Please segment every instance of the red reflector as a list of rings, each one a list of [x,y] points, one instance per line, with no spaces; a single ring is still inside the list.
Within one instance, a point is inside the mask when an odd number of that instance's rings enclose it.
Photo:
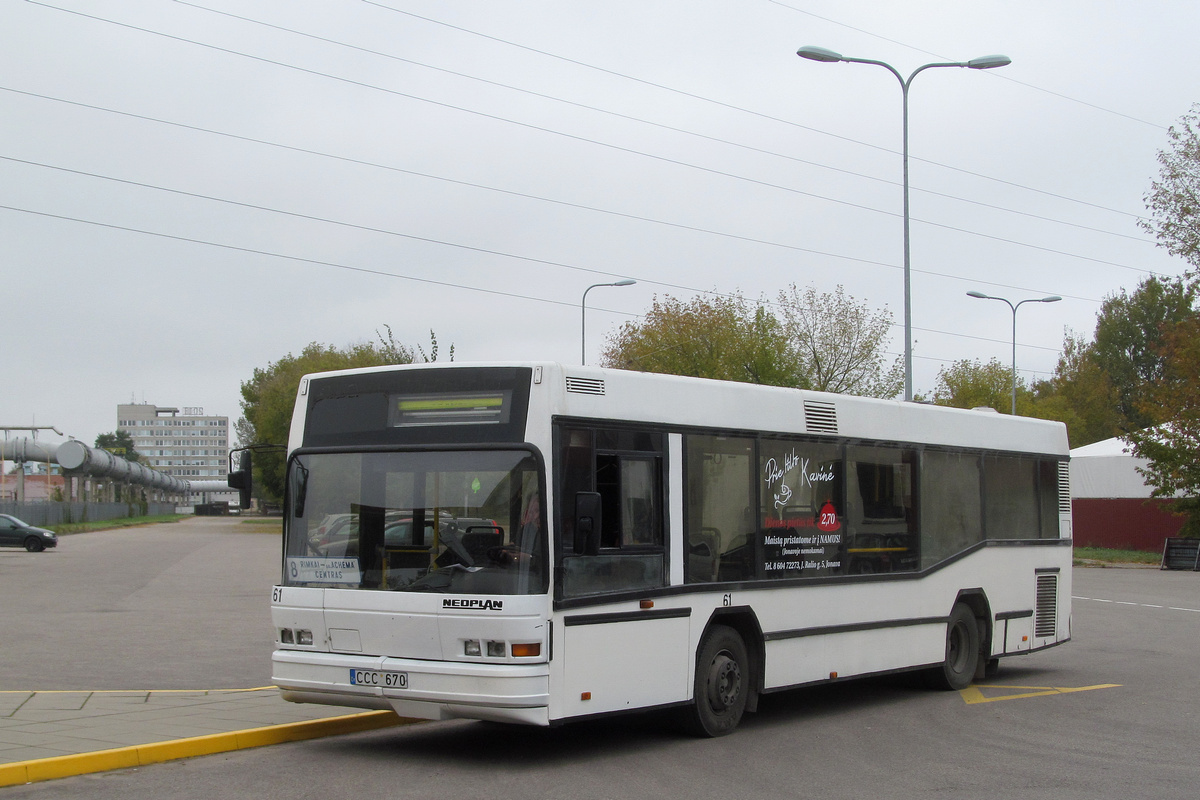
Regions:
[[[581,692],[581,701],[587,701],[591,699],[591,692]]]

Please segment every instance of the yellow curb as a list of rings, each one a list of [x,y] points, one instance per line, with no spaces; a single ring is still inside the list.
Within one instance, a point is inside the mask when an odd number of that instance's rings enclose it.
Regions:
[[[0,764],[0,787],[11,786],[85,774],[137,767],[167,761],[282,743],[364,731],[417,722],[417,720],[400,717],[392,711],[370,711],[355,714],[141,745],[6,764]]]

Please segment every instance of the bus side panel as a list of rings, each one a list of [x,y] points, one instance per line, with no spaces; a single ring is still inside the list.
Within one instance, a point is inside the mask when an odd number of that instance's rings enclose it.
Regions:
[[[690,693],[691,658],[690,621],[686,617],[612,622],[565,626],[561,655],[556,654],[563,679],[563,691],[554,693],[556,706],[551,717],[559,718],[621,711],[688,700]]]
[[[1003,655],[1020,654],[1029,652],[1032,642],[1032,617],[1015,618],[997,621],[997,630],[994,638],[993,655]]]
[[[944,651],[945,624],[925,625],[794,638],[767,643],[765,685],[769,687],[790,686],[852,676],[890,671],[934,663],[940,660]]]

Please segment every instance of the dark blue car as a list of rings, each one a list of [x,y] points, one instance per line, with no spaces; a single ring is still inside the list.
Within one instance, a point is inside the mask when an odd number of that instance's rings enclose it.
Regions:
[[[57,536],[51,531],[30,525],[11,515],[0,514],[0,546],[24,547],[31,552],[39,552],[47,548],[57,547]]]

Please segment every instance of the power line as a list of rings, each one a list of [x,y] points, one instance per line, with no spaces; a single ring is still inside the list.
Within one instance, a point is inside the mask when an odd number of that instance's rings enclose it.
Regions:
[[[399,62],[480,83],[633,122],[768,156],[896,187],[902,186],[900,182],[822,163],[634,116],[572,100],[429,64],[382,51],[345,42],[182,0],[172,0],[177,4],[282,32]],[[1153,240],[1104,228],[1094,227],[946,193],[914,186],[913,190],[925,194],[990,209],[1147,244],[1153,246]]]
[[[850,137],[834,133],[708,97],[644,79],[494,36],[412,12],[392,7],[374,0],[359,0],[364,3],[430,23],[592,70],[735,111],[879,151],[897,155],[897,151]],[[1140,215],[1074,198],[916,156],[910,155],[910,161],[917,161],[985,180],[1105,211],[1141,220]]]
[[[891,217],[900,217],[897,213],[874,208],[866,205],[838,199],[740,175],[648,153],[491,114],[339,76],[158,31],[32,0],[26,0],[33,4],[117,26],[190,44],[284,68],[410,99],[557,136],[598,146],[764,187],[787,192]],[[912,221],[1005,243],[1124,269],[1149,276],[1152,271],[1120,263],[1035,245],[934,222],[913,218]],[[379,5],[369,0],[360,0],[373,5]]]
[[[1058,92],[1021,81],[1001,73],[992,73],[992,77],[998,78],[1084,106],[1161,130],[1166,130],[1167,126],[1145,120]],[[921,53],[943,60],[953,60],[946,56],[919,48],[909,44],[802,9],[790,5],[779,0],[765,0],[770,3],[813,18],[826,22]]]
[[[361,273],[394,278],[515,298],[575,308],[577,303],[555,300],[402,274],[235,245],[112,223],[0,204],[0,209],[160,238],[226,249],[250,254],[267,256]],[[613,277],[619,274],[601,271],[446,241],[354,225],[348,226],[434,244],[464,249],[481,253]],[[71,173],[208,200],[338,225],[345,224],[332,220],[202,195],[62,168],[49,167]],[[1002,344],[1006,342],[989,338],[918,327],[918,331]],[[735,296],[716,292],[712,292],[646,279],[645,283],[726,297]],[[611,309],[596,308],[599,310],[631,318],[645,316]],[[45,166],[33,162],[2,156],[2,160],[36,166]],[[1049,347],[1029,345],[1032,349],[1057,350]],[[765,305],[780,305],[769,301]]]
[[[81,170],[8,156],[0,155],[0,160],[136,187],[291,217],[299,219],[460,249],[548,266],[607,277],[626,277],[626,273],[617,273],[497,250],[356,223],[281,209],[269,206],[241,201]],[[639,282],[673,289],[729,297],[733,295],[707,291],[683,285],[656,280],[638,276]],[[989,285],[994,283],[928,272],[922,273]],[[929,330],[931,332],[954,336],[960,334]],[[1072,298],[1096,302],[1088,298]],[[1026,291],[1033,290],[1008,287]]]
[[[0,204],[0,209],[52,219],[89,225],[108,229],[217,248],[254,255],[264,256],[365,274],[417,282],[433,285],[554,305],[578,308],[577,303],[533,296],[414,276],[336,262],[304,257],[173,234],[70,216]],[[637,315],[610,309],[592,308],[624,316],[637,317]]]
[[[683,230],[771,247],[777,247],[788,251],[818,255],[823,258],[834,258],[872,266],[880,266],[890,270],[901,270],[900,265],[841,253],[835,253],[810,247],[802,247],[788,243],[738,234],[676,222],[620,211],[553,198],[544,197],[526,192],[518,192],[499,187],[426,173],[382,163],[369,161],[296,146],[247,136],[179,122],[102,106],[46,95],[20,89],[13,89],[9,86],[0,86],[0,91],[72,106],[158,124],[182,128],[182,130],[204,133],[248,143],[261,145],[306,155],[386,170],[393,172],[470,188],[546,203],[628,219]],[[987,285],[992,287],[1037,293],[1043,290],[978,278],[970,278],[950,273],[931,270],[913,269],[913,273],[967,283]],[[1068,294],[1064,294],[1060,290],[1060,295],[1068,299],[1096,303],[1102,302],[1096,297]],[[49,169],[63,169],[70,173],[75,171],[37,162],[24,162]],[[663,283],[669,288],[683,288],[693,292],[704,290]],[[108,180],[109,176],[92,173],[81,173]],[[648,278],[637,278],[644,283],[656,283]],[[10,161],[24,161],[17,158],[1,156]],[[616,273],[611,273],[610,277],[617,277]]]

